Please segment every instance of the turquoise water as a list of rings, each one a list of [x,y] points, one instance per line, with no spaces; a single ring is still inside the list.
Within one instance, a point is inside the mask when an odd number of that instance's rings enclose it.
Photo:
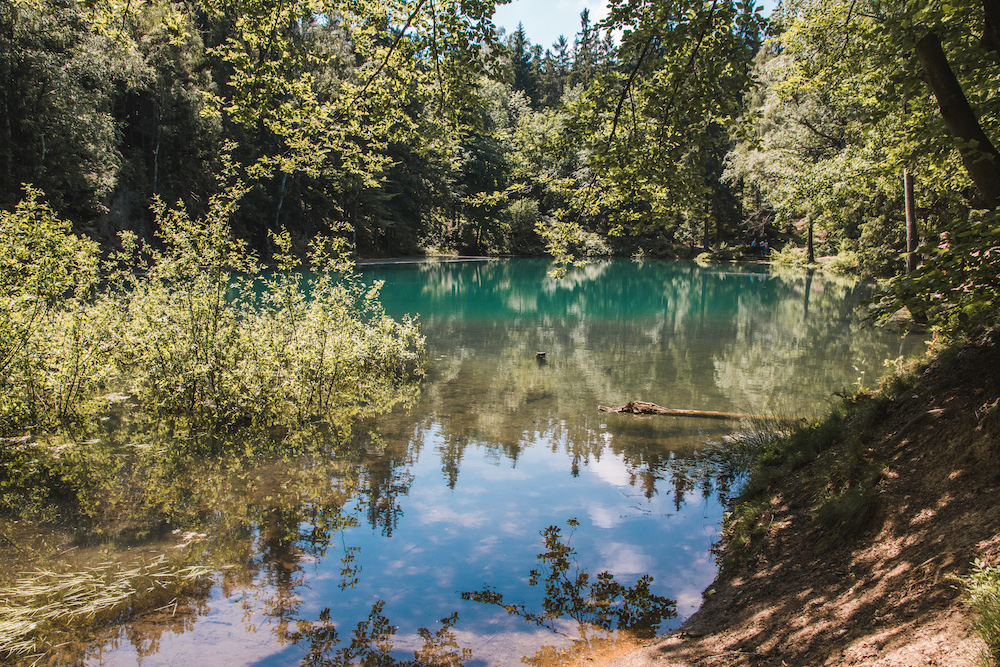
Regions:
[[[235,520],[222,504],[206,509],[204,559],[224,565],[209,596],[170,616],[126,627],[90,655],[90,664],[346,664],[367,658],[393,664],[415,660],[436,664],[502,665],[566,663],[568,654],[667,631],[695,611],[716,572],[712,554],[728,485],[699,454],[738,425],[732,421],[606,414],[596,408],[638,399],[670,407],[801,417],[820,414],[833,392],[875,382],[885,359],[915,351],[922,343],[862,326],[857,308],[871,288],[802,274],[775,275],[762,266],[616,261],[590,263],[558,281],[547,278],[549,263],[538,260],[377,265],[363,268],[365,281],[384,281],[381,298],[390,315],[417,314],[428,343],[427,375],[417,402],[369,425],[350,451],[220,473],[218,496],[240,507]],[[628,590],[646,606],[630,608],[616,593]],[[621,588],[594,585],[603,571]]]

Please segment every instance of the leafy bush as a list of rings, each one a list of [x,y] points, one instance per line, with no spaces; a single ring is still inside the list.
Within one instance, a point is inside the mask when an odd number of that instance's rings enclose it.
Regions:
[[[1000,216],[995,212],[974,212],[956,221],[948,227],[941,237],[922,249],[923,263],[911,273],[894,278],[873,312],[885,318],[906,307],[916,318],[926,320],[949,338],[954,338],[997,323],[1000,311],[1000,274],[997,270],[997,262],[1000,257]]]
[[[974,570],[968,577],[960,579],[969,604],[976,616],[973,628],[986,644],[990,657],[990,664],[996,664],[1000,657],[1000,566],[988,566],[984,561],[977,559],[973,564]]]
[[[731,245],[722,241],[714,251],[714,258],[721,261],[736,260],[746,258],[756,258],[751,247],[745,244],[741,244]]]
[[[772,263],[783,266],[804,267],[808,265],[807,257],[805,250],[797,247],[793,244],[789,243],[779,250],[776,251],[772,250],[769,256]]]
[[[32,189],[15,211],[0,216],[0,259],[5,290],[0,300],[0,390],[0,419],[6,428],[46,423],[80,413],[89,400],[109,391],[134,394],[146,410],[203,415],[223,424],[258,418],[274,420],[336,414],[343,417],[387,409],[402,396],[399,387],[420,374],[423,342],[414,321],[397,322],[386,316],[378,301],[378,288],[365,287],[343,259],[343,244],[315,241],[310,252],[314,273],[303,275],[291,253],[288,233],[278,236],[280,272],[269,274],[242,242],[233,239],[228,222],[245,190],[239,182],[211,200],[207,216],[193,220],[180,205],[172,210],[156,202],[160,245],[143,245],[126,233],[99,292],[96,245],[69,235],[69,224],[58,220]]]
[[[522,255],[535,255],[544,252],[543,242],[536,229],[540,216],[538,204],[534,199],[517,199],[504,209],[503,216],[509,228],[509,252]]]
[[[74,236],[67,221],[60,220],[43,201],[38,190],[27,186],[24,198],[12,212],[0,211],[0,421],[34,421],[49,413],[66,417],[97,375],[95,366],[101,362],[104,348],[89,320],[100,310],[90,301],[98,278],[98,248],[94,242]]]
[[[181,205],[171,211],[159,200],[154,204],[162,247],[141,246],[131,234],[123,235],[123,251],[118,255],[113,287],[105,296],[117,305],[120,322],[116,329],[114,361],[119,371],[120,389],[138,394],[146,407],[192,412],[202,407],[224,415],[255,408],[254,401],[267,400],[236,377],[252,353],[244,343],[243,329],[253,305],[245,299],[258,265],[243,243],[232,240],[227,221],[235,206],[235,193],[212,198],[207,216],[202,220],[192,220]]]
[[[859,255],[856,251],[848,250],[843,250],[823,265],[824,269],[833,274],[838,275],[855,277],[859,275],[860,271],[860,259]]]
[[[137,247],[133,241],[128,244],[129,265],[142,264],[139,273],[119,272],[118,297],[128,301],[121,352],[115,357],[123,376],[147,406],[191,413],[209,411],[215,419],[274,418],[290,407],[298,418],[328,414],[334,410],[353,413],[364,407],[387,409],[397,383],[418,374],[422,341],[413,321],[396,322],[384,314],[378,300],[378,287],[368,288],[349,272],[352,267],[341,258],[342,244],[314,241],[309,254],[315,274],[301,275],[287,232],[275,237],[279,272],[267,274],[242,244],[232,239],[227,221],[240,194],[238,190],[216,198],[204,220],[191,220],[181,207],[172,211],[157,203],[163,249]]]
[[[753,248],[744,244],[731,245],[725,242],[721,242],[714,250],[702,252],[697,254],[694,259],[699,263],[708,263],[712,261],[731,261],[745,259],[758,259],[759,255],[755,253]]]
[[[906,247],[904,228],[893,216],[883,214],[867,217],[861,224],[860,236],[855,243],[858,253],[858,264],[861,276],[865,278],[885,278],[901,273],[905,267],[905,262],[901,253]]]
[[[269,367],[272,373],[271,386],[264,387],[263,377],[260,383],[263,392],[296,409],[299,417],[327,414],[335,409],[341,412],[387,411],[397,396],[398,383],[420,376],[423,340],[414,321],[408,318],[398,322],[385,314],[379,301],[380,284],[368,287],[346,271],[336,247],[322,241],[313,241],[310,252],[310,262],[315,273],[304,275],[295,272],[299,263],[288,252],[287,234],[274,239],[283,250],[279,255],[281,272],[270,279],[246,326],[251,338],[246,344],[257,351],[255,366]]]
[[[536,225],[537,232],[545,240],[547,252],[555,258],[557,267],[551,274],[561,278],[569,265],[582,265],[586,260],[581,258],[591,258],[611,255],[611,249],[600,235],[586,230],[577,222],[553,218],[542,218]]]

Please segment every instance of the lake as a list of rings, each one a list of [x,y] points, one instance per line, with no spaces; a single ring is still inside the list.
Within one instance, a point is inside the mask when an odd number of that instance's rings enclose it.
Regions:
[[[169,461],[144,476],[161,480],[138,501],[123,493],[114,520],[139,523],[152,495],[171,519],[162,528],[132,531],[141,538],[90,543],[77,550],[93,561],[129,551],[151,555],[183,546],[216,573],[207,586],[76,649],[72,659],[96,665],[224,664],[228,665],[377,664],[558,665],[583,656],[609,656],[677,626],[696,609],[717,571],[712,553],[726,499],[739,480],[705,456],[741,424],[735,421],[603,413],[597,409],[639,399],[672,408],[736,412],[783,418],[816,417],[831,405],[831,393],[875,384],[887,359],[922,351],[924,342],[862,325],[859,306],[872,287],[803,273],[774,273],[767,266],[619,260],[591,262],[554,281],[545,260],[518,260],[381,264],[362,267],[365,281],[384,281],[381,300],[390,315],[416,314],[428,342],[427,376],[409,404],[355,429],[347,440],[315,424],[293,444],[294,456],[272,457],[247,439],[245,457]],[[139,446],[110,434],[89,444],[97,456],[108,440],[121,449]],[[195,451],[205,452],[204,434],[187,434]]]

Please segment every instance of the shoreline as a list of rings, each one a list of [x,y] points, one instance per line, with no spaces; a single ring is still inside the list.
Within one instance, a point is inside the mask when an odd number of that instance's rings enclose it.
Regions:
[[[883,418],[860,433],[864,446],[884,467],[877,483],[873,517],[857,535],[826,548],[829,535],[815,522],[819,509],[809,481],[828,462],[826,452],[774,484],[754,542],[739,555],[735,565],[723,569],[705,595],[702,607],[676,630],[613,662],[612,667],[683,667],[845,665],[891,667],[980,665],[986,646],[972,631],[972,617],[956,578],[966,576],[977,557],[994,564],[1000,560],[1000,518],[995,499],[1000,497],[1000,415],[979,409],[1000,394],[1000,380],[991,376],[1000,360],[999,332],[971,344],[943,359],[935,359],[919,376],[919,387],[890,399]]]

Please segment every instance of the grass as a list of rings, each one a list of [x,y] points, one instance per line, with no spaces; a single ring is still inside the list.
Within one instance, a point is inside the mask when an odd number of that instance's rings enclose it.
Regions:
[[[841,403],[823,418],[788,429],[787,421],[783,426],[763,420],[751,424],[747,435],[733,438],[733,457],[748,461],[749,474],[724,523],[725,546],[720,555],[720,564],[724,569],[735,566],[756,553],[769,528],[776,506],[785,494],[802,492],[812,508],[812,525],[808,528],[816,535],[814,550],[821,552],[850,540],[865,530],[874,514],[878,485],[885,469],[885,462],[878,460],[865,438],[884,418],[894,398],[914,390],[918,383],[919,363],[898,360],[887,363],[890,373],[876,390],[841,396]]]
[[[968,602],[976,617],[973,628],[986,645],[988,653],[982,662],[987,665],[996,665],[1000,660],[1000,566],[988,566],[984,561],[977,559],[973,564],[973,571],[968,577],[959,578]]]
[[[206,583],[210,569],[197,566],[176,568],[163,555],[152,561],[128,567],[110,563],[78,572],[61,573],[41,571],[19,581],[13,587],[0,589],[0,660],[42,657],[68,633],[101,625],[174,604],[178,597]]]

